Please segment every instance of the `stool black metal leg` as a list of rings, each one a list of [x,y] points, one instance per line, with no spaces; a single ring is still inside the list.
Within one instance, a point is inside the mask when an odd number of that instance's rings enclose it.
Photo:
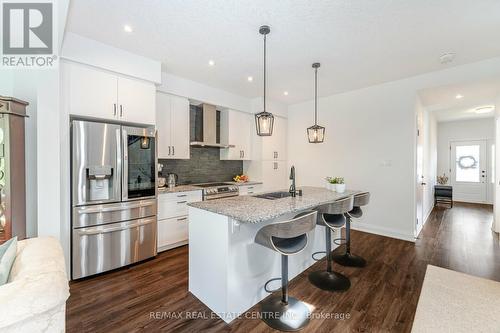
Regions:
[[[346,237],[345,248],[346,250],[344,254],[338,254],[333,256],[333,260],[337,263],[343,266],[356,267],[362,267],[366,266],[366,260],[359,256],[351,254],[350,245],[350,228],[351,218],[347,216],[345,229]]]
[[[347,291],[350,287],[350,282],[348,278],[341,274],[333,271],[332,266],[331,241],[331,230],[326,226],[325,231],[326,253],[327,267],[326,271],[316,271],[309,274],[309,281],[314,285],[319,288],[323,290],[332,291]]]
[[[282,255],[281,260],[282,277],[281,278],[282,284],[281,288],[282,292],[281,296],[275,295],[270,296],[261,302],[261,318],[269,327],[282,331],[298,331],[305,327],[309,322],[311,313],[308,307],[302,302],[293,297],[288,297],[288,256]]]
[[[284,255],[281,256],[282,268],[282,301],[284,304],[288,304],[288,257]]]

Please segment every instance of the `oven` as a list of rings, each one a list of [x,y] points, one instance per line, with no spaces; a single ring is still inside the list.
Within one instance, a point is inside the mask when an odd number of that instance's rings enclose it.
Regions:
[[[219,199],[237,196],[239,195],[239,187],[230,183],[207,183],[203,184],[196,184],[195,186],[202,188],[203,196],[203,200],[210,200]]]

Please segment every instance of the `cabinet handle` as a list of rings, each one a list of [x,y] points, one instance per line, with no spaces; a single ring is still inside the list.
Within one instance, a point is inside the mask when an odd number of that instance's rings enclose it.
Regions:
[[[117,114],[117,106],[115,102],[113,105],[113,113],[115,117]]]
[[[123,108],[121,104],[120,106],[120,117],[124,116],[123,115]]]
[[[177,204],[183,204],[188,202],[186,201],[181,201],[177,202]]]
[[[171,146],[168,146],[169,150],[168,154],[170,157],[171,153]]]
[[[175,155],[175,146],[172,146],[172,155]]]
[[[183,197],[187,197],[187,195],[185,194],[181,194],[183,195],[177,195],[177,197],[180,197],[178,198]]]
[[[245,155],[245,151],[243,149],[242,153],[244,154],[242,156],[244,159]]]
[[[183,221],[189,219],[186,217],[182,217],[184,218],[178,218],[177,221]]]

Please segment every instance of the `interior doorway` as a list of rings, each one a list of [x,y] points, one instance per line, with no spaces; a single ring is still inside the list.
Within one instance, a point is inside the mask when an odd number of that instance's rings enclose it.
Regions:
[[[497,191],[496,202],[500,203],[499,194],[500,182],[497,176],[495,158],[500,155],[500,145],[496,144],[500,139],[500,127],[495,120],[500,113],[500,77],[493,77],[483,80],[430,88],[419,91],[416,106],[416,123],[417,131],[415,160],[416,191],[415,202],[415,232],[417,236],[437,203],[443,209],[453,209],[450,201],[492,205],[495,204],[495,191]],[[500,226],[500,213],[497,213],[498,221]],[[500,208],[494,211],[500,212]]]
[[[487,203],[488,199],[488,169],[487,160],[487,139],[480,140],[456,141],[450,141],[450,158],[449,163],[450,167],[449,171],[451,176],[450,179],[453,190],[454,200],[462,202],[483,203]]]

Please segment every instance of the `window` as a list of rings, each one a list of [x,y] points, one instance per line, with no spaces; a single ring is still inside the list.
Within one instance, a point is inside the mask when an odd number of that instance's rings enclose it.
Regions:
[[[460,146],[456,146],[456,182],[469,182],[480,183],[480,167],[479,163],[480,151],[480,145],[464,145]]]

